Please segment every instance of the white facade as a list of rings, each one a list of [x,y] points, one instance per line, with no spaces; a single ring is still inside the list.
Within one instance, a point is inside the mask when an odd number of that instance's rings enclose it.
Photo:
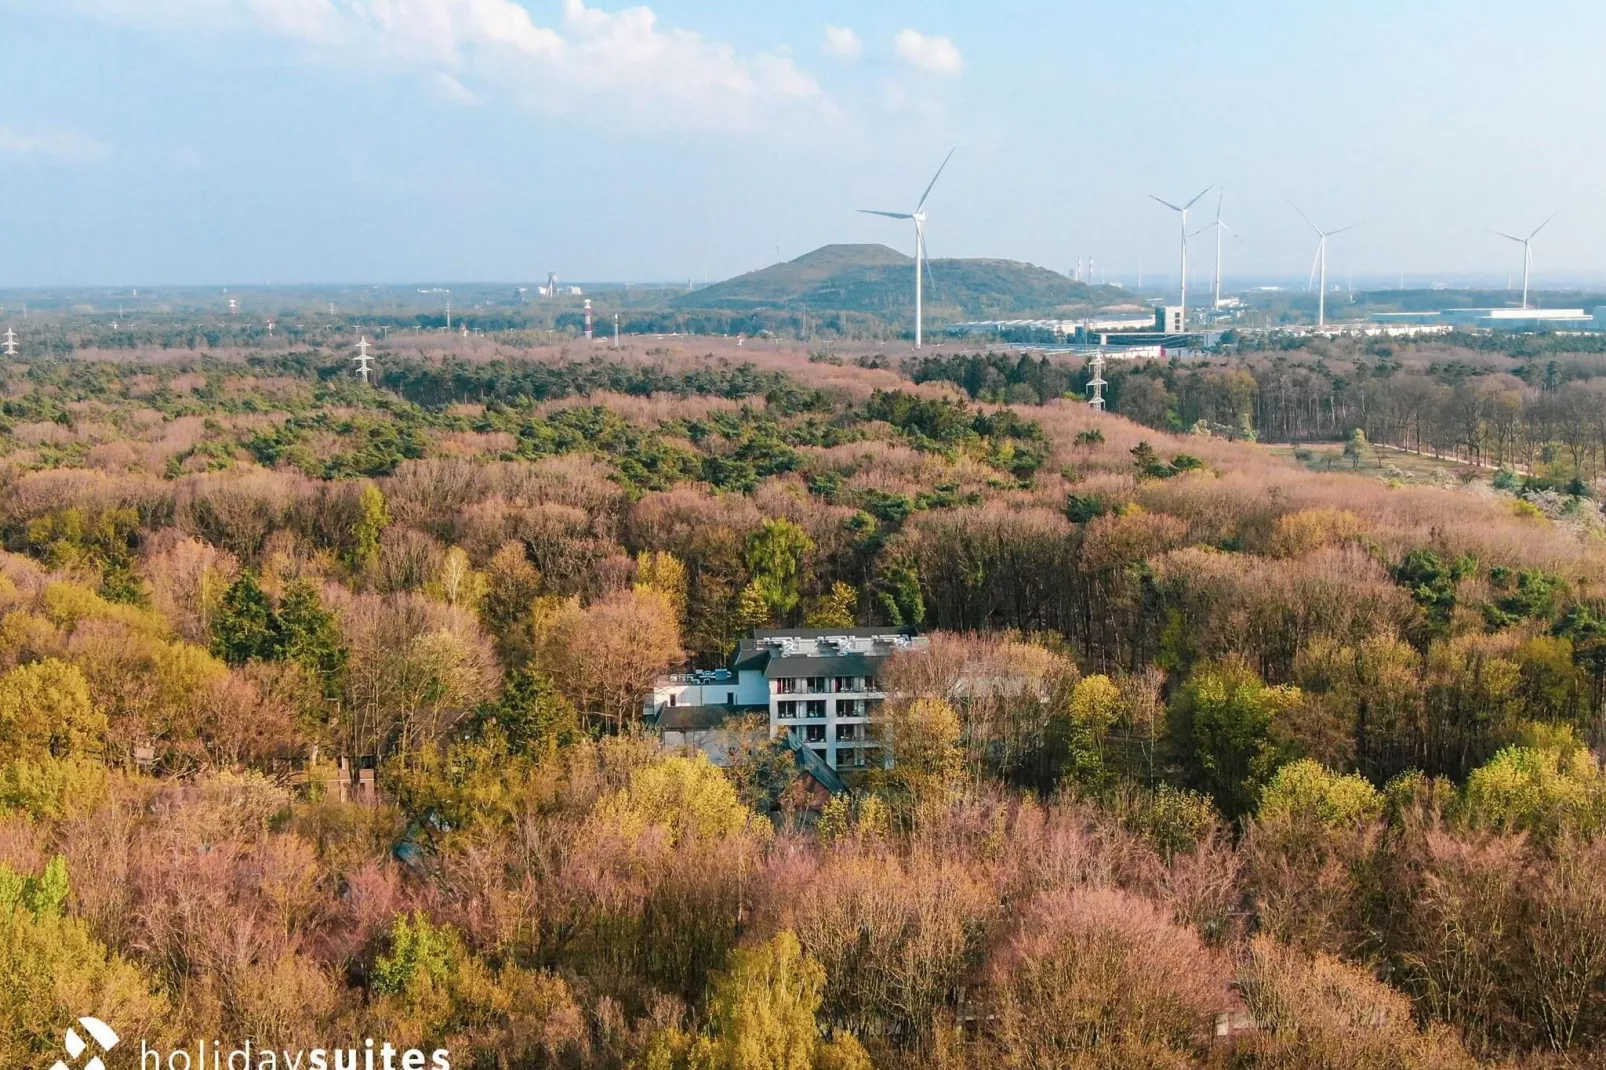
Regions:
[[[834,769],[865,768],[875,760],[877,748],[871,734],[871,723],[876,710],[886,696],[873,676],[786,676],[770,680],[770,736],[774,738],[789,731]]]
[[[770,737],[793,736],[833,769],[864,769],[880,758],[870,729],[877,709],[886,696],[877,677],[878,669],[897,652],[924,649],[925,641],[892,629],[810,630],[758,631],[741,645],[732,660],[732,668],[669,676],[659,680],[645,704],[644,715],[662,726],[666,738],[686,742],[711,739],[717,723],[739,713],[767,711]]]
[[[769,689],[761,669],[732,672],[728,669],[670,675],[658,680],[643,712],[649,718],[656,717],[666,709],[685,707],[725,706],[734,709],[768,705]]]

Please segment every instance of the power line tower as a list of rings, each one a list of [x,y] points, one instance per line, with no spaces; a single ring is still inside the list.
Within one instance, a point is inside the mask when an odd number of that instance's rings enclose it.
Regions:
[[[1101,351],[1096,351],[1089,365],[1093,373],[1093,378],[1087,383],[1093,394],[1089,401],[1089,406],[1102,412],[1105,407],[1105,400],[1103,396],[1103,388],[1108,385],[1101,375],[1106,362]]]
[[[356,346],[358,355],[352,359],[357,366],[357,370],[366,386],[369,382],[373,358],[369,354],[370,344],[364,334]]]

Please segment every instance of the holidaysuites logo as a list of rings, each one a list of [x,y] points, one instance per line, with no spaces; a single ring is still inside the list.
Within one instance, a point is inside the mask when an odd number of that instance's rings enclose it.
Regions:
[[[140,1070],[451,1070],[449,1050],[443,1048],[427,1051],[417,1048],[398,1049],[387,1041],[378,1042],[366,1037],[360,1045],[292,1049],[256,1048],[249,1040],[231,1045],[218,1041],[198,1041],[194,1045],[164,1051],[141,1042]]]
[[[397,1048],[389,1042],[365,1038],[361,1043],[293,1049],[257,1047],[250,1040],[229,1044],[216,1040],[200,1040],[186,1046],[169,1049],[154,1047],[140,1040],[139,1070],[451,1070],[449,1049]],[[65,1031],[66,1059],[59,1059],[49,1070],[107,1070],[102,1057],[119,1044],[120,1038],[110,1026],[95,1017],[83,1017]],[[99,1046],[86,1062],[78,1062],[92,1044]]]
[[[59,1059],[50,1070],[105,1070],[101,1056],[113,1049],[119,1042],[119,1035],[105,1023],[94,1017],[79,1018],[76,1027],[69,1026],[65,1034],[66,1059]],[[81,1067],[77,1067],[77,1061],[90,1046],[78,1032],[79,1027],[84,1030],[100,1049]]]

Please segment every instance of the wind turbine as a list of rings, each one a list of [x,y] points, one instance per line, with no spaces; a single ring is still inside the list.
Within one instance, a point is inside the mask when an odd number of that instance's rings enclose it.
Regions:
[[[3,348],[7,356],[17,356],[17,336],[13,330],[9,326],[4,336]]]
[[[1213,185],[1207,187],[1180,207],[1151,194],[1151,199],[1174,211],[1179,213],[1181,222],[1181,238],[1180,245],[1181,251],[1180,274],[1181,283],[1180,298],[1182,329],[1186,331],[1187,295],[1187,243],[1189,236],[1187,229],[1187,214],[1189,209],[1211,189]]]
[[[1214,221],[1194,232],[1193,237],[1213,228],[1216,232],[1215,253],[1214,292],[1213,309],[1219,309],[1221,305],[1222,254],[1222,231],[1232,234],[1235,239],[1242,241],[1241,237],[1221,219],[1221,209],[1224,196],[1224,190],[1218,192],[1218,205]]]
[[[871,214],[899,220],[912,220],[915,226],[916,240],[916,284],[915,349],[921,349],[923,340],[923,274],[925,259],[924,226],[926,219],[924,206],[938,179],[957,148],[954,148],[946,157],[920,199],[913,213],[903,213],[872,210],[859,210],[865,214]]]
[[[1334,230],[1325,232],[1315,225],[1296,203],[1290,199],[1289,203],[1304,220],[1309,224],[1319,237],[1316,259],[1319,264],[1320,276],[1320,284],[1317,328],[1325,327],[1325,303],[1327,268],[1327,242],[1330,237],[1359,227],[1363,223],[1358,223]]]
[[[1525,238],[1518,237],[1497,231],[1490,232],[1522,245],[1524,252],[1523,286],[1522,309],[1529,309],[1529,282],[1532,263],[1531,243],[1534,238],[1541,231],[1554,219],[1556,212]]]

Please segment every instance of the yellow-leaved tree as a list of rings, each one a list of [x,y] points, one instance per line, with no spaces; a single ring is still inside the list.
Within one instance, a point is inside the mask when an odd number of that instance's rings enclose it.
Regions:
[[[15,668],[0,678],[0,763],[21,759],[66,758],[93,756],[101,752],[107,725],[105,715],[92,704],[87,680],[76,666],[51,657]]]
[[[714,978],[707,1009],[707,1032],[695,1038],[677,1029],[666,1030],[653,1040],[646,1063],[651,1070],[870,1070],[871,1062],[857,1039],[845,1032],[826,1038],[816,1018],[825,984],[825,968],[804,951],[793,932],[783,931],[761,946],[733,951],[728,969]]]

